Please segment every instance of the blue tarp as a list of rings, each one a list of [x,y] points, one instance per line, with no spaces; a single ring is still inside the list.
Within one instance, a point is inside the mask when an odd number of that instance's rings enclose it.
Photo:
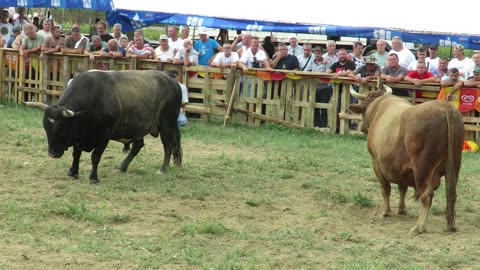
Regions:
[[[324,25],[314,25],[294,23],[285,23],[268,21],[235,19],[170,13],[118,9],[107,13],[107,19],[110,24],[118,23],[122,24],[123,31],[128,31],[156,24],[200,26],[204,26],[210,28],[219,28],[233,30],[295,33],[318,34],[332,36],[354,37],[374,39],[382,38],[389,40],[395,36],[400,36],[406,42],[429,44],[435,44],[439,46],[449,47],[458,44],[462,44],[468,49],[480,49],[480,36],[476,36],[447,33],[416,32],[399,29],[389,28],[367,27],[342,26]]]
[[[60,8],[83,9],[90,9],[97,10],[110,11],[114,10],[113,0],[1,0],[1,6],[8,7],[24,7],[28,8],[41,7]]]

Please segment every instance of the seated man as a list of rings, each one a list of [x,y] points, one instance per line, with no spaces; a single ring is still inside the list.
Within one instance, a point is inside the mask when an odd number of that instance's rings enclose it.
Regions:
[[[115,58],[120,58],[125,57],[126,52],[124,48],[118,46],[118,42],[114,39],[112,39],[108,41],[107,48],[105,48],[100,52],[100,56],[102,57]]]
[[[84,54],[89,55],[90,61],[94,61],[95,58],[93,57],[96,55],[100,55],[100,54],[103,50],[103,49],[107,48],[107,42],[101,40],[100,36],[98,35],[94,35],[92,38],[92,40],[87,46],[84,52]]]
[[[144,44],[144,40],[143,36],[137,34],[134,38],[134,44],[128,48],[126,55],[127,58],[132,58],[135,54],[138,59],[151,59],[152,57],[152,49],[151,47]]]
[[[75,26],[72,28],[72,32],[71,35],[67,37],[63,46],[61,50],[62,54],[83,54],[84,51],[88,43],[88,38],[87,38],[81,34],[80,29],[79,27]]]

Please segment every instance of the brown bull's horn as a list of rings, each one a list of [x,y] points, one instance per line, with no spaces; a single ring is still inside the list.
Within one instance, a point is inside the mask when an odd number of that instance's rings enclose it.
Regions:
[[[352,96],[360,100],[362,100],[366,99],[367,96],[366,95],[357,93],[353,88],[351,84],[350,87],[350,92]]]
[[[383,85],[385,90],[385,94],[392,94],[393,91],[392,88],[387,85],[383,84],[385,85]]]
[[[62,112],[62,116],[65,118],[69,118],[74,117],[75,114],[76,113],[71,110],[63,110]]]
[[[44,110],[48,107],[48,105],[40,102],[24,102],[22,103],[26,105],[27,106],[32,107]]]

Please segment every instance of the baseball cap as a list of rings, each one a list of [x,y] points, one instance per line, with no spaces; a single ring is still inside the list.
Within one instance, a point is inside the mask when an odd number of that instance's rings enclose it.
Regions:
[[[80,28],[77,27],[73,27],[71,31],[74,32],[80,32]]]
[[[199,35],[202,34],[208,35],[208,31],[206,27],[202,27],[200,28],[199,29]]]
[[[20,32],[21,31],[21,27],[18,25],[14,26],[13,25],[12,32]]]
[[[366,57],[365,60],[367,61],[365,61],[367,64],[372,63],[376,63],[377,59],[372,55],[370,55]]]
[[[474,73],[480,73],[480,67],[479,66],[475,66],[475,68],[473,70]]]
[[[461,44],[457,44],[455,47],[455,49],[462,51],[464,50],[464,46]]]
[[[168,40],[168,36],[163,34],[163,35],[160,36],[160,40]]]
[[[315,51],[319,51],[322,52],[322,48],[319,46],[317,46],[313,48],[314,53]]]

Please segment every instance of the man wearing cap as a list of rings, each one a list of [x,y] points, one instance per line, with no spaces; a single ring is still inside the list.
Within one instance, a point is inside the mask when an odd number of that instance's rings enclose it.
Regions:
[[[155,50],[156,59],[161,61],[168,62],[172,62],[175,55],[178,50],[178,49],[173,46],[171,46],[167,35],[161,35],[159,40],[160,42],[160,46],[158,46]],[[182,41],[182,46],[183,44],[183,39]]]
[[[380,65],[376,64],[377,59],[372,55],[368,55],[365,60],[365,64],[357,68],[353,71],[349,71],[347,76],[353,78],[356,82],[362,84],[366,84],[370,81],[375,80],[379,77],[381,73],[381,69]]]
[[[298,44],[297,35],[295,34],[290,34],[288,38],[289,46],[287,47],[288,49],[288,54],[295,56],[299,56],[299,55],[303,54],[303,47],[299,45]]]
[[[87,38],[80,33],[80,29],[78,26],[74,25],[74,27],[72,27],[71,35],[66,38],[65,42],[62,47],[61,52],[63,54],[83,54],[84,51],[88,43],[88,38]]]
[[[453,54],[454,58],[450,60],[450,61],[448,65],[448,69],[456,68],[459,70],[460,76],[464,77],[465,78],[469,78],[472,76],[474,65],[475,67],[474,61],[464,55],[464,46],[460,44],[458,44],[454,47]]]
[[[429,55],[425,60],[427,64],[427,70],[435,74],[435,71],[438,69],[440,57],[439,59],[438,54],[438,49],[437,45],[433,44],[431,45],[430,45],[428,49]]]
[[[480,88],[480,67],[476,66],[473,70],[473,77],[465,81],[463,86],[465,87],[474,88]]]
[[[198,59],[198,64],[201,65],[205,66],[209,66],[211,60],[215,53],[215,49],[221,52],[223,51],[223,49],[216,40],[212,39],[209,39],[207,30],[205,27],[201,27],[199,31],[199,35],[200,39],[196,41],[193,48],[197,51],[199,56]]]
[[[23,38],[21,34],[21,27],[19,26],[15,26],[12,28],[12,32],[13,34],[7,42],[6,44],[6,48],[11,48],[18,49],[19,49],[22,43],[22,40]],[[15,44],[15,48],[14,48],[14,44]],[[14,42],[17,41],[17,43]],[[1,42],[0,44],[1,46]]]

